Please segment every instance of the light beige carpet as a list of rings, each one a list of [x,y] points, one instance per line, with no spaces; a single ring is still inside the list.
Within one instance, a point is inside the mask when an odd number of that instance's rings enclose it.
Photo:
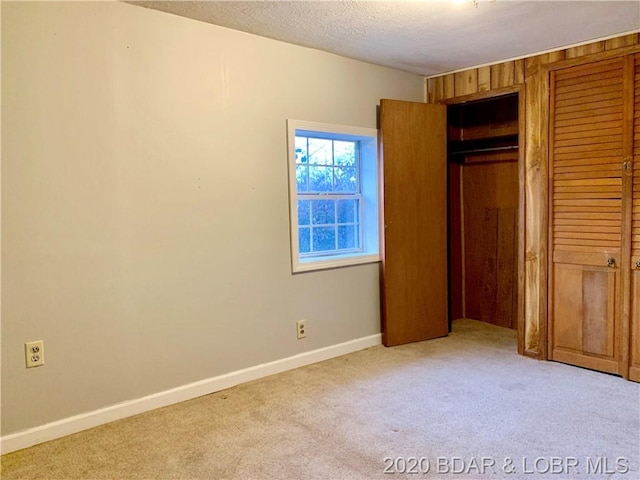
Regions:
[[[450,337],[393,348],[375,347],[103,426],[2,457],[2,479],[238,479],[261,478],[304,479],[447,478],[463,479],[524,478],[530,479],[605,478],[638,480],[640,451],[640,385],[612,376],[552,362],[541,362],[516,355],[516,332],[470,320],[458,320]]]

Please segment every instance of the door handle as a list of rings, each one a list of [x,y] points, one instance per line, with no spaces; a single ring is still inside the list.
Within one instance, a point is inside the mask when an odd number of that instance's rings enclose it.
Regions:
[[[607,261],[607,265],[612,268],[615,268],[616,264],[616,262],[615,257],[609,257]]]
[[[636,260],[635,267],[636,269],[640,269],[640,260],[638,260],[637,262]]]

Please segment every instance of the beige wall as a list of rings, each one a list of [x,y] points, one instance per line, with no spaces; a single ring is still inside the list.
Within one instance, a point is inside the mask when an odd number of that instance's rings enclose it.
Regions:
[[[381,97],[423,101],[424,80],[420,77],[121,3],[2,3],[2,435],[7,434],[221,374],[380,332],[378,264],[291,276],[290,267],[285,119],[290,118],[375,128],[376,105]],[[28,370],[24,367],[24,341],[45,340],[46,366]],[[296,341],[294,321],[308,319],[308,339]]]

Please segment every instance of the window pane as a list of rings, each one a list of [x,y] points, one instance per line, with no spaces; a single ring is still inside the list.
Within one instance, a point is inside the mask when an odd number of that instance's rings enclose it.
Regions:
[[[310,230],[309,226],[304,228],[298,228],[299,253],[310,253]]]
[[[313,251],[321,251],[334,250],[336,249],[335,240],[335,227],[317,227],[313,229]]]
[[[357,248],[359,243],[357,235],[358,230],[356,225],[349,225],[345,226],[338,226],[338,249],[353,249]]]
[[[339,192],[357,192],[358,190],[357,172],[355,167],[339,167],[335,169],[335,186],[334,191]]]
[[[298,214],[298,225],[310,225],[310,200],[300,200],[297,202]]]
[[[309,166],[309,181],[310,179],[309,191],[314,192],[332,192],[332,167],[318,166]]]
[[[307,147],[307,137],[301,137],[295,136],[295,145],[296,163],[307,163],[308,158]]]
[[[309,202],[312,204],[312,224],[336,224],[335,213],[335,200],[314,200]]]
[[[356,143],[349,141],[334,141],[334,162],[336,165],[349,166],[356,166]]]
[[[309,163],[314,164],[318,164],[331,165],[333,153],[332,150],[332,140],[312,138],[308,138],[309,159]]]
[[[338,200],[337,211],[338,209],[338,214],[337,223],[352,223],[358,221],[358,204],[359,200]]]
[[[296,165],[296,187],[298,192],[307,192],[308,190],[307,180],[308,174],[308,167],[305,165]]]

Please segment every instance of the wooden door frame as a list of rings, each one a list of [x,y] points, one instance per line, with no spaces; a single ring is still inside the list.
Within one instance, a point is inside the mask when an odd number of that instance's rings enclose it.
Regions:
[[[518,220],[517,265],[517,324],[518,354],[527,355],[525,348],[525,289],[525,214],[525,180],[526,176],[525,159],[526,138],[525,121],[525,90],[523,84],[513,86],[476,93],[468,95],[455,97],[437,102],[446,105],[456,105],[481,100],[485,100],[512,94],[518,94],[518,211],[517,216]]]

